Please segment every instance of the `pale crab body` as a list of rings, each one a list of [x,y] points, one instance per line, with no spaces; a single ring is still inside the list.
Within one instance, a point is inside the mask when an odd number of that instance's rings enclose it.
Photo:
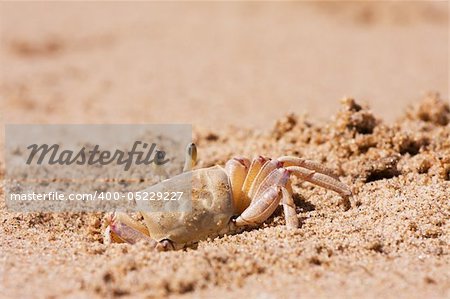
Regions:
[[[138,201],[137,205],[144,219],[144,225],[123,213],[115,212],[107,219],[108,225],[104,233],[105,243],[116,242],[126,242],[132,244],[141,240],[145,240],[158,250],[179,249],[190,247],[202,240],[238,232],[250,227],[257,227],[269,218],[280,204],[282,204],[287,228],[296,229],[299,224],[293,199],[290,177],[294,175],[300,179],[337,192],[348,206],[352,193],[347,185],[341,182],[331,170],[316,162],[300,158],[288,156],[271,159],[260,156],[251,161],[244,158],[234,158],[228,161],[224,168],[217,166],[201,169],[191,170],[196,160],[196,147],[192,143],[188,148],[184,173],[163,181],[146,189],[147,192],[165,192],[180,191],[184,194],[180,202],[175,203],[160,201]],[[189,207],[183,209],[183,204],[189,203]],[[173,209],[173,204],[181,209]]]
[[[224,234],[231,233],[234,227],[229,220],[235,215],[235,208],[232,195],[230,182],[228,176],[223,168],[218,166],[208,168],[195,170],[182,174],[161,182],[147,189],[150,192],[170,192],[174,190],[178,190],[184,194],[180,201],[190,203],[190,207],[184,211],[181,206],[181,211],[164,211],[164,206],[168,202],[151,202],[153,210],[155,208],[161,211],[153,212],[141,212],[148,230],[154,240],[160,242],[164,240],[169,240],[175,244],[179,244],[182,246],[189,246],[207,238],[213,238]],[[151,203],[146,201],[139,203],[146,204]],[[145,211],[145,206],[141,208]]]

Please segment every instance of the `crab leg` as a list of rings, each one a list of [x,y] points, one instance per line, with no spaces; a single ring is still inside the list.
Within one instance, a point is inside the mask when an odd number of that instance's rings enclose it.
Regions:
[[[256,226],[262,223],[270,217],[275,210],[279,204],[281,197],[281,187],[277,186],[273,186],[264,191],[261,196],[257,200],[253,201],[249,207],[237,218],[235,222],[238,227],[243,226]]]
[[[249,198],[249,193],[255,179],[264,164],[266,163],[267,159],[261,156],[259,156],[259,157],[253,160],[251,164],[247,173],[247,175],[243,184],[242,189],[243,194]]]
[[[158,243],[149,236],[148,231],[145,226],[139,223],[130,217],[126,214],[122,212],[114,212],[110,218],[108,227],[105,232],[105,237],[106,243],[111,241],[116,242],[125,242],[133,244],[139,241],[144,240],[150,243],[152,247],[154,246],[156,247]]]
[[[344,200],[343,204],[345,205],[346,209],[350,208],[350,203],[349,198],[351,198],[352,194],[351,190],[348,186],[337,179],[331,176],[321,173],[316,172],[315,170],[311,170],[307,169],[297,166],[290,166],[285,168],[301,179],[330,190],[337,192]]]
[[[245,210],[245,208],[249,206],[251,200],[244,194],[242,190],[242,186],[247,175],[249,164],[249,160],[242,158],[236,157],[226,162],[225,169],[230,179],[233,195],[234,202],[237,212],[240,213]]]
[[[286,220],[286,225],[288,229],[294,229],[298,228],[299,224],[295,208],[295,204],[292,197],[290,192],[286,188],[282,187],[281,186],[282,196],[282,202],[285,220]]]
[[[281,164],[276,160],[268,160],[262,167],[259,171],[253,182],[249,191],[248,196],[251,198],[257,198],[257,190],[258,192],[262,182],[267,181],[266,179],[275,169],[279,168]]]
[[[302,158],[290,156],[284,156],[277,159],[278,161],[282,162],[284,167],[292,166],[296,166],[304,168],[318,172],[324,174],[333,178],[338,179],[338,177],[334,172],[334,171],[328,168],[317,162],[310,160],[309,160]]]
[[[343,197],[348,197],[352,195],[352,193],[348,186],[337,179],[328,175],[316,172],[317,171],[307,169],[297,166],[290,166],[285,168],[290,171],[299,178],[314,184],[336,192]]]

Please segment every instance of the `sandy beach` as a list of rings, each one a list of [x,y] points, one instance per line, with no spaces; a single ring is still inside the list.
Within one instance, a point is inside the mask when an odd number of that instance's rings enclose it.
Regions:
[[[450,115],[448,63],[448,2],[386,2],[212,3],[202,2],[76,3],[0,3],[1,124],[121,124],[182,123],[193,124],[193,141],[198,145],[198,168],[221,165],[234,156],[254,157],[260,155],[275,158],[289,154],[314,160],[332,169],[354,191],[350,209],[343,207],[337,194],[293,178],[294,199],[300,227],[287,231],[281,206],[261,227],[238,234],[200,242],[197,249],[163,252],[151,251],[146,244],[103,244],[104,213],[17,213],[6,209],[4,184],[0,190],[0,298],[157,298],[169,296],[175,298],[446,298],[450,295]],[[5,178],[5,161],[3,156],[0,161],[0,178]],[[1,150],[3,154],[5,141],[2,129]]]

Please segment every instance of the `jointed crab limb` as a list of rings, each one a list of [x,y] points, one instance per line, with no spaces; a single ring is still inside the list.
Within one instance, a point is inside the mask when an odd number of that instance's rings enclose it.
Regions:
[[[248,196],[249,197],[253,199],[257,197],[257,191],[258,191],[261,184],[270,173],[276,169],[280,167],[280,163],[278,161],[274,160],[270,160],[265,163],[260,170],[254,180],[249,191]]]
[[[244,194],[242,190],[244,181],[247,174],[249,163],[248,159],[238,158],[233,158],[226,163],[225,169],[230,179],[233,195],[234,203],[237,211],[240,213],[249,205],[250,201]]]
[[[311,183],[336,192],[342,196],[340,197],[350,197],[352,194],[351,190],[349,189],[347,185],[332,177],[315,171],[296,166],[290,166],[286,168],[290,171],[295,175],[301,179],[307,181]]]
[[[282,200],[281,202],[283,206],[284,216],[286,221],[286,225],[288,229],[294,229],[298,228],[299,224],[296,211],[295,208],[295,204],[292,197],[290,193],[286,188],[282,187],[281,186],[282,196]]]
[[[271,186],[277,185],[282,186],[284,187],[289,185],[289,182],[290,172],[284,168],[276,168],[271,171],[271,172],[267,174],[263,174],[264,176],[260,182],[259,183],[259,184],[253,187],[251,187],[256,189],[256,191],[253,197],[252,196],[252,201],[258,200],[262,192],[263,192],[268,188]],[[278,162],[274,162],[272,165],[276,163]]]
[[[150,246],[158,251],[163,251],[174,250],[175,247],[171,241],[165,239],[158,242],[149,236],[147,228],[127,215],[121,212],[114,212],[110,218],[109,224],[104,233],[104,239],[107,244],[112,242],[119,243],[125,243],[134,244],[140,241],[146,241]]]
[[[245,196],[249,197],[248,195],[255,179],[264,164],[266,163],[267,159],[261,156],[259,156],[259,157],[253,160],[249,167],[249,169],[246,177],[242,187],[242,190]]]
[[[118,239],[123,242],[133,244],[139,241],[144,240],[150,243],[155,246],[158,243],[149,236],[147,228],[143,225],[133,219],[126,214],[122,212],[114,212],[111,216],[109,221],[109,225],[105,233],[110,233],[109,238],[117,242],[117,238]]]
[[[281,162],[282,163],[284,167],[292,166],[296,166],[316,171],[316,172],[321,173],[334,178],[338,180],[338,176],[334,173],[334,171],[328,168],[317,162],[310,160],[305,159],[303,158],[288,156],[283,156],[277,159],[277,160]]]
[[[345,211],[346,210],[350,209],[351,205],[350,199],[352,198],[352,192],[348,186],[337,179],[330,176],[300,167],[296,166],[290,166],[286,168],[295,175],[301,179],[322,187],[336,192],[340,195],[342,199],[341,203],[344,207]]]
[[[259,199],[251,203],[251,205],[237,218],[235,222],[237,226],[256,226],[262,223],[270,217],[275,210],[279,204],[281,197],[281,191],[280,187],[272,186],[263,193]]]
[[[289,181],[290,172],[288,170],[281,168],[271,170],[270,174],[266,175],[263,181],[267,183],[267,185],[263,183],[258,186],[258,191],[255,198],[253,198],[248,208],[237,218],[236,223],[238,226],[249,225],[256,225],[260,224],[269,218],[275,210],[279,204],[282,196],[283,189],[287,191],[285,188]]]

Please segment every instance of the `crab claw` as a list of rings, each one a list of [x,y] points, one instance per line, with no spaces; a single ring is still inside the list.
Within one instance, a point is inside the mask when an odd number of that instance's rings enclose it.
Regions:
[[[117,243],[121,243],[125,242],[131,244],[137,243],[139,241],[145,241],[156,247],[158,243],[148,235],[148,231],[145,226],[134,220],[124,213],[120,212],[114,212],[105,218],[108,224],[108,225],[104,232],[104,244]]]
[[[114,213],[110,213],[105,216],[105,221],[107,225],[103,232],[103,243],[107,245],[111,244],[112,243],[123,243],[124,241],[117,236],[111,229],[111,224],[113,220],[113,217]]]

